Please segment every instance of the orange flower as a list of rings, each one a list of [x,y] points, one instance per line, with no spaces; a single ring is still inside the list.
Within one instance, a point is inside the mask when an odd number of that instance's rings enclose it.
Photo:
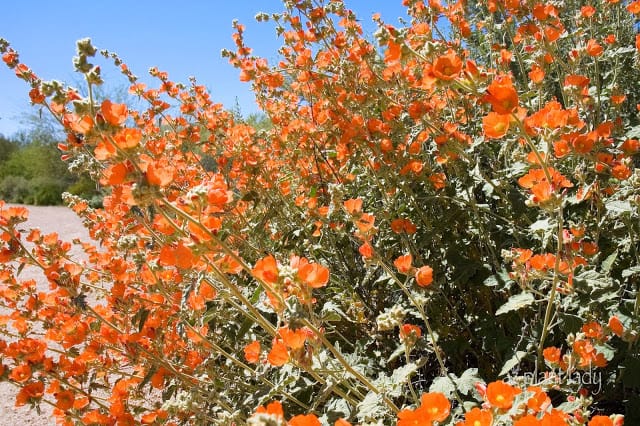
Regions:
[[[640,0],[636,0],[629,4],[626,9],[631,13],[634,14],[640,14]]]
[[[449,401],[442,393],[436,392],[422,393],[420,409],[425,410],[433,421],[442,422],[449,416],[451,406]]]
[[[400,333],[399,331],[400,337],[401,339],[405,339],[413,337],[418,338],[422,337],[421,336],[421,331],[420,327],[410,324],[403,324],[400,328]]]
[[[585,18],[589,18],[593,16],[596,12],[596,10],[593,6],[587,5],[589,6],[583,6],[581,9],[581,16]]]
[[[84,415],[81,420],[85,424],[90,424],[107,425],[111,424],[111,419],[108,415],[103,414],[98,410],[92,410]]]
[[[544,391],[540,387],[536,386],[529,386],[527,389],[528,392],[532,392],[533,394],[527,401],[527,407],[536,413],[545,411],[551,404],[551,400]]]
[[[344,201],[343,205],[344,205],[345,209],[349,214],[353,215],[362,212],[362,208],[363,200],[359,198],[357,199],[351,199]]]
[[[360,246],[358,250],[362,257],[367,258],[371,258],[373,255],[373,249],[371,245],[367,242],[366,242]]]
[[[491,426],[493,421],[493,416],[491,412],[486,410],[482,410],[476,407],[466,413],[464,422],[460,422],[457,426]]]
[[[286,347],[293,350],[297,350],[303,348],[308,335],[305,328],[300,328],[292,331],[289,327],[283,327],[278,330],[278,333]]]
[[[72,391],[68,390],[67,391],[63,391],[55,393],[54,395],[56,399],[56,407],[62,411],[66,411],[72,408],[75,400],[75,395]]]
[[[287,363],[289,359],[289,355],[286,346],[283,342],[279,340],[275,340],[267,358],[269,362],[272,366],[279,367]]]
[[[437,58],[432,68],[432,72],[435,77],[441,80],[450,81],[457,77],[462,68],[462,61],[456,54],[454,51],[450,50],[444,55]]]
[[[483,99],[492,105],[493,111],[499,114],[509,114],[515,110],[519,101],[517,92],[511,80],[508,76],[499,76],[487,87],[487,92]]]
[[[253,342],[245,346],[244,351],[244,355],[247,362],[251,363],[255,363],[259,362],[261,349],[260,342],[254,340]]]
[[[298,415],[290,419],[288,423],[289,426],[321,426],[319,419],[315,415],[311,414],[305,415]]]
[[[142,130],[135,128],[125,128],[115,134],[113,138],[117,146],[123,149],[133,148],[139,145],[139,144],[142,139]]]
[[[533,83],[538,84],[542,82],[544,80],[545,74],[544,70],[539,66],[537,64],[533,64],[531,71],[527,74]]]
[[[276,259],[271,255],[270,255],[257,261],[253,269],[252,268],[252,273],[259,279],[268,283],[272,284],[277,282],[279,275]]]
[[[585,50],[590,56],[595,57],[599,56],[603,53],[603,49],[601,45],[595,40],[594,39],[590,39],[587,43]]]
[[[486,396],[490,404],[494,407],[501,409],[508,409],[512,406],[515,396],[520,393],[520,389],[514,387],[502,381],[496,381],[491,383],[487,387]]]
[[[617,316],[613,315],[609,320],[608,325],[609,328],[616,336],[621,337],[624,331],[624,329],[623,325]]]
[[[560,362],[561,352],[560,348],[554,347],[548,347],[543,350],[543,356],[546,361],[551,364],[556,364]]]
[[[124,104],[117,104],[113,103],[109,100],[104,100],[101,105],[102,114],[106,121],[110,124],[115,126],[119,126],[125,122],[127,118],[128,114],[127,106]]]
[[[79,133],[84,135],[88,133],[93,127],[93,120],[88,115],[84,115],[81,117],[74,113],[69,114],[65,114],[63,117],[63,124],[65,125],[74,132]]]
[[[430,175],[428,179],[432,184],[436,190],[439,190],[445,188],[447,178],[445,173],[435,173]],[[410,233],[408,230],[405,232]]]
[[[122,184],[125,180],[128,170],[127,165],[121,162],[110,166],[104,171],[104,176],[100,182],[105,185],[117,185]]]
[[[397,415],[398,419],[397,426],[413,426],[430,425],[435,421],[442,422],[450,415],[450,403],[442,393],[435,392],[426,393],[421,396],[421,406],[414,410],[406,409],[400,411]]]
[[[509,129],[509,123],[510,119],[509,115],[505,114],[499,114],[495,112],[491,112],[483,118],[483,130],[486,137],[492,139],[497,139],[502,137],[506,134]]]
[[[32,373],[29,364],[23,364],[13,368],[9,376],[9,378],[17,382],[21,383],[25,382],[31,378]]]
[[[334,426],[351,426],[351,423],[346,420],[341,418],[342,419],[338,419],[334,424]]]
[[[604,335],[602,326],[596,321],[592,321],[587,323],[582,326],[582,331],[586,337],[597,339],[603,339]]]
[[[147,170],[146,172],[147,180],[151,185],[155,185],[161,187],[165,187],[173,181],[174,177],[174,169],[167,165],[161,165],[159,161],[153,161],[147,165]]]
[[[613,422],[611,418],[607,416],[599,415],[595,415],[597,416],[592,417],[588,424],[588,426],[613,426]]]
[[[308,263],[299,268],[298,273],[298,277],[307,284],[310,288],[320,288],[326,286],[329,280],[329,270],[321,264],[315,263]]]
[[[408,234],[412,234],[416,232],[417,228],[410,220],[402,218],[398,218],[391,221],[391,227],[392,231],[398,234],[404,232]]]
[[[17,407],[22,406],[29,402],[33,399],[39,399],[43,396],[44,392],[44,384],[40,381],[36,381],[28,384],[21,389],[17,395],[15,405]]]
[[[362,213],[356,222],[356,225],[361,233],[366,233],[372,229],[374,225],[375,220],[375,216],[367,213]]]
[[[513,426],[538,426],[541,424],[537,417],[533,415],[527,415],[523,417],[522,417],[515,422],[514,421]]]
[[[411,254],[407,254],[399,257],[394,261],[394,265],[398,270],[401,273],[406,274],[411,270],[412,266],[412,256]]]
[[[429,266],[423,266],[418,268],[415,274],[416,283],[421,287],[426,287],[432,284],[433,280],[433,269]]]
[[[279,401],[275,401],[270,403],[265,406],[261,406],[256,409],[256,414],[267,414],[275,417],[279,419],[284,418],[284,413],[282,405]]]

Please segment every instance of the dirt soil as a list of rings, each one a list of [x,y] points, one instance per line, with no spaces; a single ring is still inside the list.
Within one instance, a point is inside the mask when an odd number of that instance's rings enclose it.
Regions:
[[[81,220],[69,209],[65,207],[39,207],[29,206],[29,219],[23,229],[30,227],[39,227],[43,233],[57,232],[61,240],[70,242],[76,238],[86,242],[90,240],[87,230],[83,226]],[[0,382],[0,426],[52,426],[56,424],[52,414],[52,408],[46,403],[41,404],[41,415],[27,405],[22,407],[15,407],[15,398],[18,389],[13,384],[6,382]],[[34,268],[25,268],[19,278],[24,279],[35,279],[43,290],[47,289],[48,285],[41,272]],[[74,246],[72,253],[78,257],[80,251]]]

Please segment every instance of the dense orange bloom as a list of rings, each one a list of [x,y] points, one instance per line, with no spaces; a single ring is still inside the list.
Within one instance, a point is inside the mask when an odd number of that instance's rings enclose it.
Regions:
[[[438,79],[448,81],[452,80],[458,76],[462,68],[462,61],[456,54],[454,51],[448,51],[447,54],[439,56],[433,65],[432,70],[433,75]]]
[[[415,276],[416,282],[420,287],[426,287],[432,284],[433,280],[433,269],[429,266],[422,266],[416,270]]]
[[[338,419],[334,424],[334,426],[351,426],[351,423],[346,420],[341,418],[342,419]]]
[[[439,190],[445,188],[446,184],[447,178],[445,173],[435,173],[430,175],[428,179],[432,184],[436,190]],[[415,231],[415,226],[413,227],[414,231],[413,232],[409,232],[408,228],[405,232],[410,233],[416,232]]]
[[[502,381],[495,381],[487,385],[486,395],[488,402],[494,407],[501,409],[508,409],[512,406],[515,396],[520,393],[520,389],[516,388]]]
[[[547,201],[559,188],[569,188],[573,186],[572,183],[556,170],[552,168],[547,169],[552,181],[548,182],[546,174],[543,169],[532,169],[525,175],[518,179],[518,183],[524,188],[530,189],[534,196],[533,201],[537,203],[541,203]]]
[[[104,118],[108,123],[115,126],[119,126],[125,122],[128,116],[128,112],[126,104],[120,104],[112,103],[109,99],[102,101],[101,107],[101,111]]]
[[[260,358],[261,349],[260,342],[254,341],[244,347],[244,355],[247,362],[252,363],[257,363]]]
[[[400,273],[406,274],[411,270],[412,266],[412,256],[411,254],[407,254],[399,257],[395,259],[394,264],[394,265]]]
[[[483,130],[486,137],[492,139],[497,139],[503,137],[508,132],[509,128],[510,116],[506,114],[499,114],[495,112],[491,112],[483,118]]]

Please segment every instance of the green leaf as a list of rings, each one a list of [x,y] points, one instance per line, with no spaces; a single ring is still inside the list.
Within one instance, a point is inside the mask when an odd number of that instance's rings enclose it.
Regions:
[[[475,384],[482,380],[480,378],[478,375],[478,368],[470,368],[465,370],[459,378],[455,380],[459,391],[464,394],[469,395],[475,388]]]
[[[377,421],[389,413],[381,394],[370,392],[365,397],[363,401],[357,405],[357,416],[359,423],[374,421]]]
[[[510,297],[509,300],[496,311],[495,315],[499,315],[524,308],[534,303],[535,299],[531,293],[525,292]]]
[[[550,229],[553,225],[551,224],[550,223],[549,219],[545,219],[543,220],[539,220],[530,225],[530,230],[535,233],[536,232],[545,232]]]
[[[485,286],[492,287],[500,286],[500,288],[505,288],[514,281],[509,277],[509,273],[506,271],[498,271],[497,273],[486,278],[483,283]]]
[[[523,358],[527,355],[527,351],[516,351],[510,359],[505,362],[501,370],[498,375],[499,377],[507,374],[515,367],[519,365]]]
[[[605,208],[606,208],[608,212],[612,213],[614,217],[618,216],[624,213],[632,213],[633,209],[630,202],[627,200],[623,201],[619,200],[610,200],[605,204]]]
[[[623,278],[626,278],[636,274],[640,273],[640,266],[633,266],[633,267],[623,270],[621,274]]]
[[[350,321],[350,318],[342,311],[338,305],[328,300],[323,306],[321,312],[321,316],[323,320],[328,322],[339,321],[344,318]]]
[[[603,271],[606,273],[610,272],[612,267],[616,260],[618,254],[618,250],[616,250],[603,261],[601,266]]]
[[[439,392],[445,395],[449,399],[453,397],[456,388],[452,379],[447,377],[440,376],[435,378],[429,388],[429,392]]]

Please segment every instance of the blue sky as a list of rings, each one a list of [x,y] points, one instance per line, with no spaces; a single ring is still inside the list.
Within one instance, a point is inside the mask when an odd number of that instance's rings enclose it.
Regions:
[[[57,1],[33,0],[28,2],[15,1],[3,2],[0,8],[3,17],[0,29],[0,37],[7,39],[20,55],[20,60],[29,66],[44,80],[79,81],[79,76],[73,72],[72,59],[75,53],[75,41],[89,36],[96,47],[118,53],[136,75],[148,82],[147,72],[151,65],[168,72],[171,80],[188,82],[188,76],[195,76],[199,82],[210,88],[214,100],[230,108],[238,101],[243,114],[257,111],[249,85],[239,82],[237,71],[219,55],[222,48],[233,48],[231,21],[236,18],[246,26],[246,39],[257,54],[271,60],[275,59],[280,42],[276,36],[272,22],[256,23],[254,17],[257,12],[278,12],[283,10],[282,2],[274,0],[184,0],[180,2],[139,0],[95,0],[91,1],[65,0]],[[0,62],[0,134],[10,136],[25,128],[24,119],[26,114],[38,112],[28,102],[28,86],[14,76],[12,71]],[[370,18],[374,12],[380,12],[385,22],[397,24],[399,17],[407,17],[401,0],[346,0],[347,7],[355,11],[367,33],[371,34],[376,29]],[[126,82],[115,69],[105,64],[102,68],[106,80],[113,81],[113,87],[126,87]]]

